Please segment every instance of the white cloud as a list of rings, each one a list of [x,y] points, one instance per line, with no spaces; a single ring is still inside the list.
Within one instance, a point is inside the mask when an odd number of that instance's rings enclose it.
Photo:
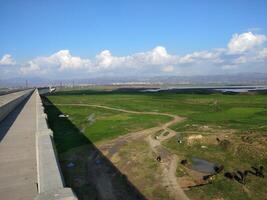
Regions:
[[[172,58],[172,56],[168,54],[166,48],[161,46],[156,47],[150,51],[137,53],[132,55],[121,57],[119,57],[113,56],[109,50],[105,50],[96,56],[96,61],[94,64],[95,67],[100,68],[107,68],[109,67],[114,68],[122,66],[133,68],[138,68],[143,66],[154,65],[159,65],[169,63]]]
[[[264,49],[260,49],[257,51],[252,52],[254,53],[247,54],[243,54],[238,57],[235,60],[234,58],[232,64],[252,64],[250,65],[254,64],[254,65],[261,62],[266,62],[267,60],[267,48],[262,48]]]
[[[265,49],[260,50],[258,54],[257,59],[262,60],[263,60],[267,59],[267,48],[263,48]]]
[[[184,63],[205,62],[205,61],[217,63],[221,62],[220,56],[221,54],[221,50],[215,50],[213,51],[206,51],[194,52],[190,54],[188,54],[184,56],[180,57],[179,62],[180,63]]]
[[[21,72],[23,75],[30,74],[45,74],[45,70],[41,70],[41,67],[40,69],[39,65],[32,61],[29,61],[26,66],[24,66],[20,68]]]
[[[233,63],[236,64],[243,64],[248,62],[250,58],[249,58],[245,56],[241,56],[233,60]]]
[[[10,54],[7,54],[3,55],[2,59],[0,61],[0,65],[15,65],[15,62]]]
[[[250,71],[261,69],[261,72],[267,72],[267,48],[264,48],[265,35],[260,35],[249,32],[248,33],[236,34],[233,37],[229,42],[228,48],[215,49],[211,50],[193,52],[185,55],[173,55],[169,53],[166,48],[162,46],[158,46],[148,51],[135,53],[130,55],[122,56],[114,56],[110,50],[104,50],[91,59],[73,56],[69,50],[61,50],[49,56],[44,56],[35,58],[27,62],[25,65],[21,66],[20,71],[23,74],[36,74],[40,73],[49,77],[54,76],[66,77],[65,76],[71,77],[75,75],[79,77],[89,77],[95,75],[102,75],[111,74],[120,76],[127,75],[140,75],[144,76],[151,75],[160,75],[163,73],[169,73],[174,72],[183,75],[210,74],[215,74],[224,73],[225,70],[239,70],[240,72],[245,71],[249,68]]]
[[[58,52],[47,58],[49,62],[57,63],[60,67],[59,69],[61,70],[68,69],[78,69],[85,68],[89,67],[91,63],[89,59],[83,59],[79,57],[72,56],[69,50],[62,50]]]
[[[105,68],[111,66],[114,61],[114,59],[109,50],[105,50],[103,51],[98,55],[96,56],[98,65],[103,67]]]
[[[266,35],[254,34],[251,32],[245,32],[247,33],[238,34],[234,34],[228,44],[228,48],[230,53],[242,53],[246,51],[250,50],[258,46],[263,44],[266,40]]]
[[[165,47],[161,46],[157,46],[157,47],[153,49],[153,50],[149,52],[144,54],[147,58],[149,63],[157,65],[159,64],[163,64],[167,62],[168,62],[171,57],[171,55],[169,55]]]
[[[87,69],[91,65],[91,61],[88,59],[83,59],[79,57],[72,56],[69,50],[61,50],[47,57],[38,57],[28,62],[27,64],[20,68],[20,70],[24,75],[29,74],[41,73],[44,74],[49,73],[49,71],[56,72],[56,71],[73,70]]]
[[[132,62],[130,57],[119,57],[113,56],[109,50],[105,50],[96,55],[96,57],[93,63],[92,64],[90,69],[91,71],[100,70],[108,70],[120,67],[120,66],[125,65],[125,67],[133,66],[131,65],[131,61]]]
[[[174,67],[170,65],[166,66],[165,65],[162,69],[163,72],[170,72],[174,71]]]

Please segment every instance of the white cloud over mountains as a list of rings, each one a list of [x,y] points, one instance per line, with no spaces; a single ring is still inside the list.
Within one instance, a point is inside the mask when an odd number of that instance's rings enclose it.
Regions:
[[[246,72],[267,72],[267,48],[264,46],[267,39],[265,35],[248,32],[240,34],[234,34],[225,48],[215,49],[207,51],[199,51],[184,55],[175,55],[171,54],[162,46],[158,46],[149,51],[136,53],[125,56],[115,56],[108,50],[104,50],[98,54],[93,59],[83,58],[77,56],[73,56],[69,50],[61,50],[49,56],[43,56],[35,58],[22,65],[18,65],[20,69],[20,73],[24,75],[43,75],[49,77],[57,77],[64,78],[65,76],[90,77],[90,75],[103,75],[110,74],[122,76],[123,75],[142,75],[142,76],[171,74],[174,75],[201,75],[225,73],[225,71]],[[0,65],[14,65],[15,63],[10,54],[6,54],[0,61]]]

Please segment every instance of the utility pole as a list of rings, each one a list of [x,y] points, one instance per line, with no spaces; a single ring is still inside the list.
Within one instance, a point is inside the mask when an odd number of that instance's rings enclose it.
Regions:
[[[27,89],[28,87],[28,80],[26,80],[25,85]]]

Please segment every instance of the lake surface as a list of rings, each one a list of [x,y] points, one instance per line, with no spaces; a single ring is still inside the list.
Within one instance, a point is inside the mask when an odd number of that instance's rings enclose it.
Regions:
[[[196,89],[210,90],[222,92],[232,92],[241,93],[253,91],[262,91],[267,90],[267,86],[251,86],[247,85],[249,86],[205,86],[193,87],[195,86],[189,87],[176,87],[158,88],[148,88],[140,91],[145,92],[155,92],[180,90],[194,90]]]

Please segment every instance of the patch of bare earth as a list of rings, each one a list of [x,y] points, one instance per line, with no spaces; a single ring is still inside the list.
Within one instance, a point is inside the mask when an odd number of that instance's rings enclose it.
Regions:
[[[144,194],[150,199],[158,199],[161,195],[157,192],[156,194],[159,196],[151,195],[151,193],[146,192],[148,186],[152,190],[156,188],[158,189],[154,191],[159,191],[159,185],[164,188],[168,191],[169,197],[163,199],[188,199],[187,197],[179,185],[176,175],[176,171],[178,160],[177,156],[172,154],[165,149],[161,144],[161,142],[175,136],[176,132],[168,128],[171,125],[184,120],[176,115],[173,120],[167,123],[160,126],[125,135],[99,146],[102,152],[106,155],[113,161],[117,167],[126,173],[127,177],[135,183],[138,188],[144,189]],[[143,182],[150,179],[140,179],[140,181],[136,181],[136,177],[141,173],[142,175],[145,171],[142,167],[142,161],[136,168],[143,170],[143,172],[138,172],[134,173],[131,169],[135,168],[132,162],[135,162],[136,160],[143,160],[139,158],[137,159],[136,156],[130,156],[126,157],[122,160],[116,153],[122,148],[130,143],[137,143],[142,141],[146,141],[149,145],[151,153],[143,154],[147,159],[152,158],[155,163],[155,157],[160,156],[162,160],[158,163],[157,163],[159,170],[152,174],[150,178],[159,178],[159,180],[156,180],[151,183]],[[163,131],[157,138],[153,137],[154,133],[159,131]],[[151,173],[151,169],[146,170],[146,174]],[[133,148],[128,151],[131,152],[135,152]],[[165,194],[166,192],[162,191],[161,194]],[[136,149],[137,153],[141,149]],[[117,166],[116,161],[118,161]]]

